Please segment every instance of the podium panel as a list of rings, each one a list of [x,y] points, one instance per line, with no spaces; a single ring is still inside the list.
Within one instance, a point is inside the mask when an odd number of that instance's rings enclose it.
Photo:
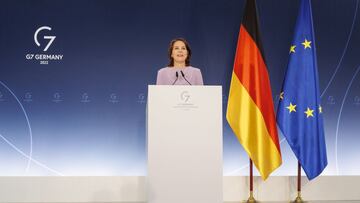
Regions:
[[[155,86],[150,85],[148,90],[147,123],[147,145],[148,159],[147,198],[149,203],[222,203],[223,199],[222,180],[223,180],[222,167],[222,93],[221,86]]]
[[[147,188],[147,198],[149,203],[223,203],[223,194],[222,182],[223,178],[222,167],[222,91],[221,86],[150,86],[148,88],[147,125],[148,169]]]

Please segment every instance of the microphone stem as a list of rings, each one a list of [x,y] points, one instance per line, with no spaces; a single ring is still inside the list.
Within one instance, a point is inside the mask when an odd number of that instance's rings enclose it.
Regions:
[[[176,72],[176,80],[171,84],[174,85],[178,79],[179,75],[178,77],[178,72]]]
[[[186,81],[189,85],[193,85],[186,79],[184,72],[183,74],[183,71],[180,71],[181,73],[181,74]]]

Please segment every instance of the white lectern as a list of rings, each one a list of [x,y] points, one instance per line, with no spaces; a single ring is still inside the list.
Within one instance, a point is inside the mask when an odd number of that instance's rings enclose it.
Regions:
[[[222,91],[221,86],[161,86],[149,85],[148,90],[147,119],[148,174],[147,185],[147,198],[149,203],[223,203],[223,194],[222,182],[223,180],[222,167]]]

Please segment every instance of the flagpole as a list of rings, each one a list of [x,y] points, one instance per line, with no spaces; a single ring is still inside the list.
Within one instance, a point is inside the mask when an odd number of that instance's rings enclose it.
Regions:
[[[297,183],[297,196],[294,202],[296,203],[300,203],[304,202],[301,197],[301,165],[299,161],[298,162],[298,168]]]
[[[253,163],[251,159],[249,159],[250,163],[249,165],[250,175],[250,195],[247,201],[249,203],[254,203],[257,201],[254,199],[253,192]]]

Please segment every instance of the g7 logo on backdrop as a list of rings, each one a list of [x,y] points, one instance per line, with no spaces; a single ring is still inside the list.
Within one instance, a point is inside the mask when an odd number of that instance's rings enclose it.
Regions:
[[[40,44],[38,40],[38,36],[39,32],[41,32],[43,30],[47,30],[51,31],[51,27],[47,26],[43,26],[39,28],[38,28],[34,34],[34,40],[37,46],[40,47]],[[43,36],[45,37],[43,38],[48,40],[48,42],[44,49],[43,50],[43,51],[47,51],[49,47],[50,47],[54,40],[55,40],[56,36]]]
[[[35,42],[35,44],[39,47],[44,47],[43,52],[41,53],[27,53],[25,56],[26,60],[31,61],[36,61],[43,65],[47,65],[51,61],[60,61],[62,60],[64,55],[61,53],[55,53],[57,54],[47,52],[49,48],[55,40],[56,36],[52,35],[40,34],[40,33],[45,31],[47,32],[52,30],[53,29],[49,26],[42,26],[38,28],[37,28],[34,34],[33,38]],[[41,41],[43,45],[40,44]],[[54,49],[50,50],[53,51]],[[45,42],[45,43],[42,42],[46,41]],[[48,53],[43,53],[46,52]]]

